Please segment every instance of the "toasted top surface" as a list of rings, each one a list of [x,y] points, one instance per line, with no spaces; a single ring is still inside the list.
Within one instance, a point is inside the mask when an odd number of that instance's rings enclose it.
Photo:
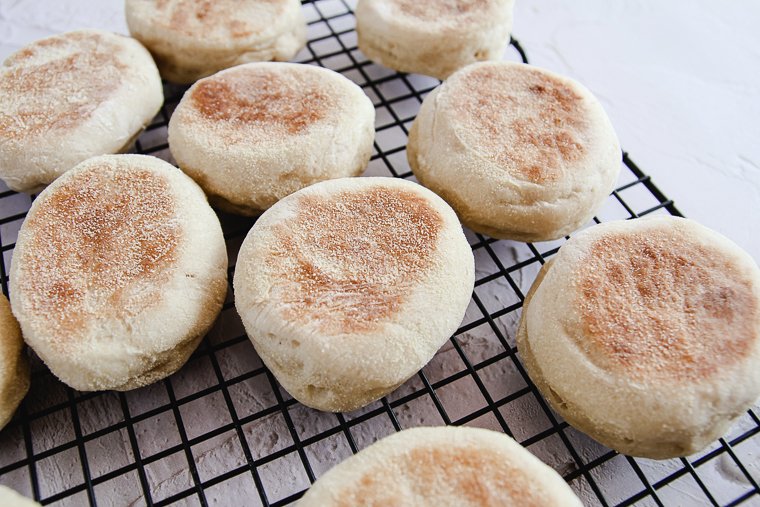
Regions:
[[[442,214],[410,184],[410,190],[362,180],[355,189],[297,196],[294,215],[272,227],[273,239],[268,264],[269,277],[279,280],[272,291],[271,297],[281,302],[281,311],[286,318],[298,322],[316,322],[322,332],[329,334],[358,333],[371,331],[398,312],[415,281],[424,276],[436,252],[439,232],[443,226]]]
[[[608,370],[621,371],[633,379],[692,381],[709,376],[747,356],[760,338],[760,316],[757,297],[758,289],[744,269],[739,269],[736,259],[721,246],[708,244],[694,236],[700,232],[678,221],[666,221],[656,226],[604,235],[592,243],[585,258],[579,264],[577,285],[580,302],[582,332],[579,344],[594,363]]]
[[[358,481],[349,484],[340,492],[341,500],[336,504],[341,507],[348,507],[361,504],[378,505],[415,505],[439,491],[441,482],[445,482],[462,501],[465,505],[490,506],[517,505],[528,507],[548,505],[547,499],[528,486],[534,479],[506,459],[504,453],[498,450],[480,447],[420,445],[389,460],[383,460],[367,470]]]
[[[303,505],[348,506],[354,505],[383,506],[389,505],[400,506],[455,505],[478,507],[519,505],[530,507],[534,506],[581,505],[561,477],[504,434],[482,429],[462,427],[422,427],[402,431],[385,438],[334,468],[313,485],[304,497]]]
[[[505,62],[490,62],[470,66],[454,74],[444,84],[438,97],[439,105],[444,114],[450,115],[458,136],[471,148],[487,159],[496,163],[515,178],[538,184],[548,183],[562,178],[567,166],[581,160],[586,154],[590,123],[587,106],[578,86],[568,80],[528,65]]]
[[[179,117],[181,121],[210,128],[232,140],[259,141],[280,139],[284,136],[295,136],[306,132],[320,123],[328,121],[337,114],[338,97],[333,93],[333,76],[317,68],[287,64],[268,63],[238,66],[198,82],[190,91],[188,101],[183,101]]]
[[[159,301],[162,293],[161,281],[166,280],[174,263],[182,232],[176,217],[177,204],[173,198],[167,174],[131,155],[125,161],[119,156],[91,159],[64,175],[40,195],[25,222],[19,237],[20,252],[16,252],[13,263],[21,263],[15,290],[20,291],[27,311],[47,321],[51,339],[64,349],[67,341],[72,340],[91,317],[123,319],[137,314]]]
[[[151,8],[153,14],[151,21],[159,29],[199,38],[231,38],[232,40],[252,38],[265,31],[284,12],[287,5],[292,2],[288,0],[130,0],[131,4]]]
[[[113,96],[120,88],[130,69],[122,56],[127,38],[105,32],[86,30],[66,33],[37,41],[12,54],[0,69],[0,139],[15,139],[40,136],[54,129],[70,129],[88,119],[101,104]]]
[[[361,21],[368,21],[367,12],[372,12],[374,16],[379,16],[383,22],[392,24],[405,26],[421,32],[431,31],[453,35],[460,33],[471,33],[476,30],[507,20],[511,17],[511,8],[512,0],[360,0],[357,6],[357,14]]]
[[[416,18],[421,21],[430,22],[440,22],[442,18],[451,19],[465,19],[474,15],[481,14],[489,9],[491,5],[498,3],[488,0],[388,0],[389,4],[394,4],[405,16]]]

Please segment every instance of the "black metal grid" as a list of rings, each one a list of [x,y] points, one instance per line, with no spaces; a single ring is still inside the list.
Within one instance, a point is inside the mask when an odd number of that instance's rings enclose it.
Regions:
[[[182,371],[155,385],[126,393],[79,393],[59,383],[37,360],[30,392],[13,421],[0,434],[0,482],[47,504],[74,505],[236,505],[285,505],[299,498],[308,485],[332,466],[381,437],[409,426],[439,424],[473,425],[504,431],[559,471],[588,505],[658,505],[759,503],[760,420],[755,410],[748,411],[727,435],[698,456],[661,462],[618,455],[571,428],[549,407],[528,378],[515,348],[514,334],[525,292],[542,263],[556,252],[563,241],[529,244],[496,240],[468,232],[476,262],[476,286],[465,320],[455,335],[426,368],[390,396],[351,414],[326,414],[307,409],[288,396],[256,356],[243,331],[230,296],[215,327]],[[368,174],[413,179],[404,152],[408,130],[423,97],[438,84],[436,80],[391,72],[367,61],[357,49],[351,5],[344,0],[304,1],[311,39],[297,61],[329,67],[356,81],[377,105],[377,137]],[[594,222],[659,213],[681,214],[625,153],[622,180]],[[31,203],[28,195],[0,191],[0,284],[7,295],[7,271],[19,228]],[[171,160],[166,142],[167,121],[185,89],[167,86],[165,107],[136,144],[137,151]],[[230,257],[230,281],[237,251],[253,220],[224,215],[222,219]],[[528,62],[525,53],[515,39],[506,58]]]

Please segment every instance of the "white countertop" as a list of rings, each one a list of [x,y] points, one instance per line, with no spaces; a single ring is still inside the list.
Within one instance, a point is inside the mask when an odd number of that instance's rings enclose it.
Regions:
[[[760,3],[752,0],[715,1],[711,0],[635,0],[611,2],[607,0],[516,0],[514,34],[526,50],[532,63],[574,77],[590,88],[601,100],[618,132],[623,147],[684,214],[724,234],[747,250],[756,260],[760,259],[760,235],[753,216],[760,210],[760,98],[760,32],[756,24],[760,16]],[[85,27],[101,28],[127,34],[123,13],[124,0],[0,0],[0,59],[32,40],[59,32]]]

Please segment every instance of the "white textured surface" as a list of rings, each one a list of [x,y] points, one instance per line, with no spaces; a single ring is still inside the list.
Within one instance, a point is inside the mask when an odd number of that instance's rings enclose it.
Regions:
[[[760,260],[760,234],[755,234],[754,215],[760,207],[760,105],[760,34],[754,25],[760,17],[760,3],[754,1],[658,0],[615,2],[601,0],[517,0],[514,32],[534,63],[577,78],[598,95],[616,127],[622,145],[684,213],[727,235]],[[75,28],[94,27],[126,33],[122,0],[0,0],[0,59],[34,39]],[[202,481],[245,463],[240,441],[234,429],[192,447]],[[96,477],[135,460],[126,430],[122,429],[87,441],[85,446],[92,475]],[[178,452],[146,465],[146,478],[156,501],[193,486],[185,454]],[[191,439],[231,421],[220,390],[180,405],[179,412]],[[243,434],[255,459],[294,444],[281,411],[242,425]],[[76,446],[39,461],[36,466],[43,497],[83,481]],[[258,467],[261,479],[273,502],[309,485],[296,453]],[[143,459],[180,443],[176,417],[168,411],[135,423],[136,440]],[[709,485],[719,503],[730,501],[750,486],[726,453],[698,468],[699,478]],[[521,442],[551,427],[535,398],[526,395],[502,406],[501,413]],[[614,504],[642,490],[642,484],[620,455],[590,472]],[[229,394],[240,418],[277,404],[272,388],[263,374],[229,386]],[[436,391],[447,412],[456,419],[485,406],[485,400],[469,375]],[[33,448],[38,453],[73,440],[75,432],[67,409],[33,421]],[[77,404],[84,435],[122,420],[118,396],[110,393]],[[137,473],[132,471],[94,487],[100,505],[143,505]],[[178,399],[219,382],[205,355],[193,360],[169,380]],[[526,387],[512,362],[504,358],[478,372],[491,397],[496,400]],[[205,490],[211,505],[258,504],[249,472]],[[345,437],[340,433],[304,449],[318,476],[351,453]],[[473,363],[504,351],[488,325],[482,325],[460,335],[463,351]],[[244,342],[217,352],[221,373],[228,379],[256,368],[259,361],[249,343]],[[577,466],[556,433],[529,446],[531,451],[561,473],[571,473]],[[438,412],[426,395],[394,409],[402,427],[443,424]],[[706,499],[692,476],[687,474],[657,492],[666,506],[706,503]],[[289,411],[301,440],[336,425],[336,417],[295,405]],[[45,375],[37,376],[26,408],[33,412],[66,400],[66,393],[56,381]],[[424,370],[432,383],[466,368],[459,355],[449,342]],[[492,312],[518,301],[503,276],[476,289],[485,307]],[[160,384],[127,394],[132,418],[168,402],[165,388]],[[16,426],[0,433],[0,467],[25,457],[21,428]],[[379,416],[350,429],[360,449],[393,430],[388,418]],[[755,436],[734,449],[756,478],[760,478],[760,441]],[[243,333],[234,309],[225,311],[211,334],[212,342]],[[605,453],[606,449],[571,429],[566,432],[585,463]],[[651,482],[683,466],[679,461],[636,461]],[[531,255],[522,243],[498,242],[491,245],[501,259],[513,263]],[[30,495],[31,489],[26,466],[1,477],[0,481]],[[377,138],[382,149],[404,143],[404,133],[393,127]],[[511,341],[518,315],[513,311],[493,323]],[[512,274],[523,292],[527,291],[538,265],[531,265]],[[484,249],[475,252],[477,277],[496,271]],[[571,484],[589,505],[596,503],[588,482],[582,477]],[[417,377],[389,397],[391,402],[422,387]],[[470,424],[497,429],[499,424],[490,412]],[[4,199],[21,212],[29,206],[27,195]],[[755,424],[745,414],[730,433],[735,436]],[[19,222],[12,222],[3,229],[3,242],[13,241]],[[81,505],[88,500],[84,491],[60,504]],[[476,306],[471,303],[465,323],[482,317]],[[378,109],[378,125],[389,122],[388,112]],[[347,414],[349,420],[380,405],[374,404],[357,414]],[[387,175],[377,163],[368,172]],[[402,152],[392,157],[399,166],[404,165]],[[187,497],[182,505],[197,505],[197,498]],[[393,92],[394,82],[389,82],[382,91]],[[325,35],[315,26],[310,36]],[[383,74],[373,66],[368,73]]]

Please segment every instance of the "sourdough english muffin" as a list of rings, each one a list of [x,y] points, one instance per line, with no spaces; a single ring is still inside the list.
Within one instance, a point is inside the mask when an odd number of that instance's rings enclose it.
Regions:
[[[226,250],[221,227],[200,188],[178,169],[157,158],[139,155],[113,155],[90,158],[58,179],[37,197],[19,232],[10,272],[11,307],[20,324],[25,340],[59,379],[77,390],[126,390],[139,387],[168,376],[183,365],[218,315],[226,293]]]
[[[82,30],[54,36],[36,41],[9,56],[0,68],[0,176],[13,191],[37,192],[75,165],[93,156],[119,152],[128,147],[159,110],[163,102],[162,84],[156,67],[149,53],[134,39],[102,31]]]
[[[41,505],[36,502],[21,495],[14,490],[0,484],[0,504],[4,507],[38,507]]]
[[[566,235],[590,220],[612,190],[620,170],[621,151],[616,135],[602,107],[587,89],[575,81],[532,66],[507,62],[488,62],[471,65],[453,75],[426,97],[410,131],[407,154],[410,165],[420,182],[440,195],[454,208],[465,225],[476,231],[497,238],[530,241],[553,240]]]
[[[443,80],[459,68],[478,61],[500,59],[509,41],[512,24],[513,0],[359,0],[356,9],[356,18],[359,49],[370,59],[398,71],[429,75]]]
[[[390,178],[347,178],[314,184],[280,201],[261,216],[245,239],[238,256],[234,282],[236,306],[257,353],[287,391],[305,405],[325,411],[348,411],[357,409],[391,392],[425,365],[461,323],[474,286],[474,259],[454,212],[435,194],[414,183]]]
[[[189,83],[223,69],[249,62],[278,60],[283,62],[293,57],[306,43],[306,26],[299,0],[126,0],[126,19],[131,34],[145,45],[152,53],[164,78],[177,83]]]
[[[358,505],[410,507],[469,506],[476,507],[497,506],[581,506],[582,504],[562,477],[505,434],[483,429],[464,427],[419,427],[398,432],[379,441],[336,466],[314,483],[297,505],[301,507],[317,506],[321,507]]]
[[[282,198],[304,187],[322,180],[359,175],[365,168],[370,158],[374,136],[374,106],[358,86],[339,74],[316,66],[270,62],[241,65],[202,80],[189,89],[172,116],[168,130],[170,149],[179,166],[205,190],[212,204],[226,211],[247,215],[258,214]]]
[[[21,401],[28,391],[30,384],[30,368],[26,357],[23,352],[23,341],[19,326],[12,314],[8,300],[0,294],[0,430],[9,422]]]
[[[520,354],[533,381],[551,404],[568,422],[604,444],[626,454],[654,458],[684,456],[698,451],[726,432],[730,424],[760,396],[760,271],[748,254],[722,236],[690,220],[672,217],[659,217],[599,224],[571,238],[543,268],[526,299],[517,339]]]

